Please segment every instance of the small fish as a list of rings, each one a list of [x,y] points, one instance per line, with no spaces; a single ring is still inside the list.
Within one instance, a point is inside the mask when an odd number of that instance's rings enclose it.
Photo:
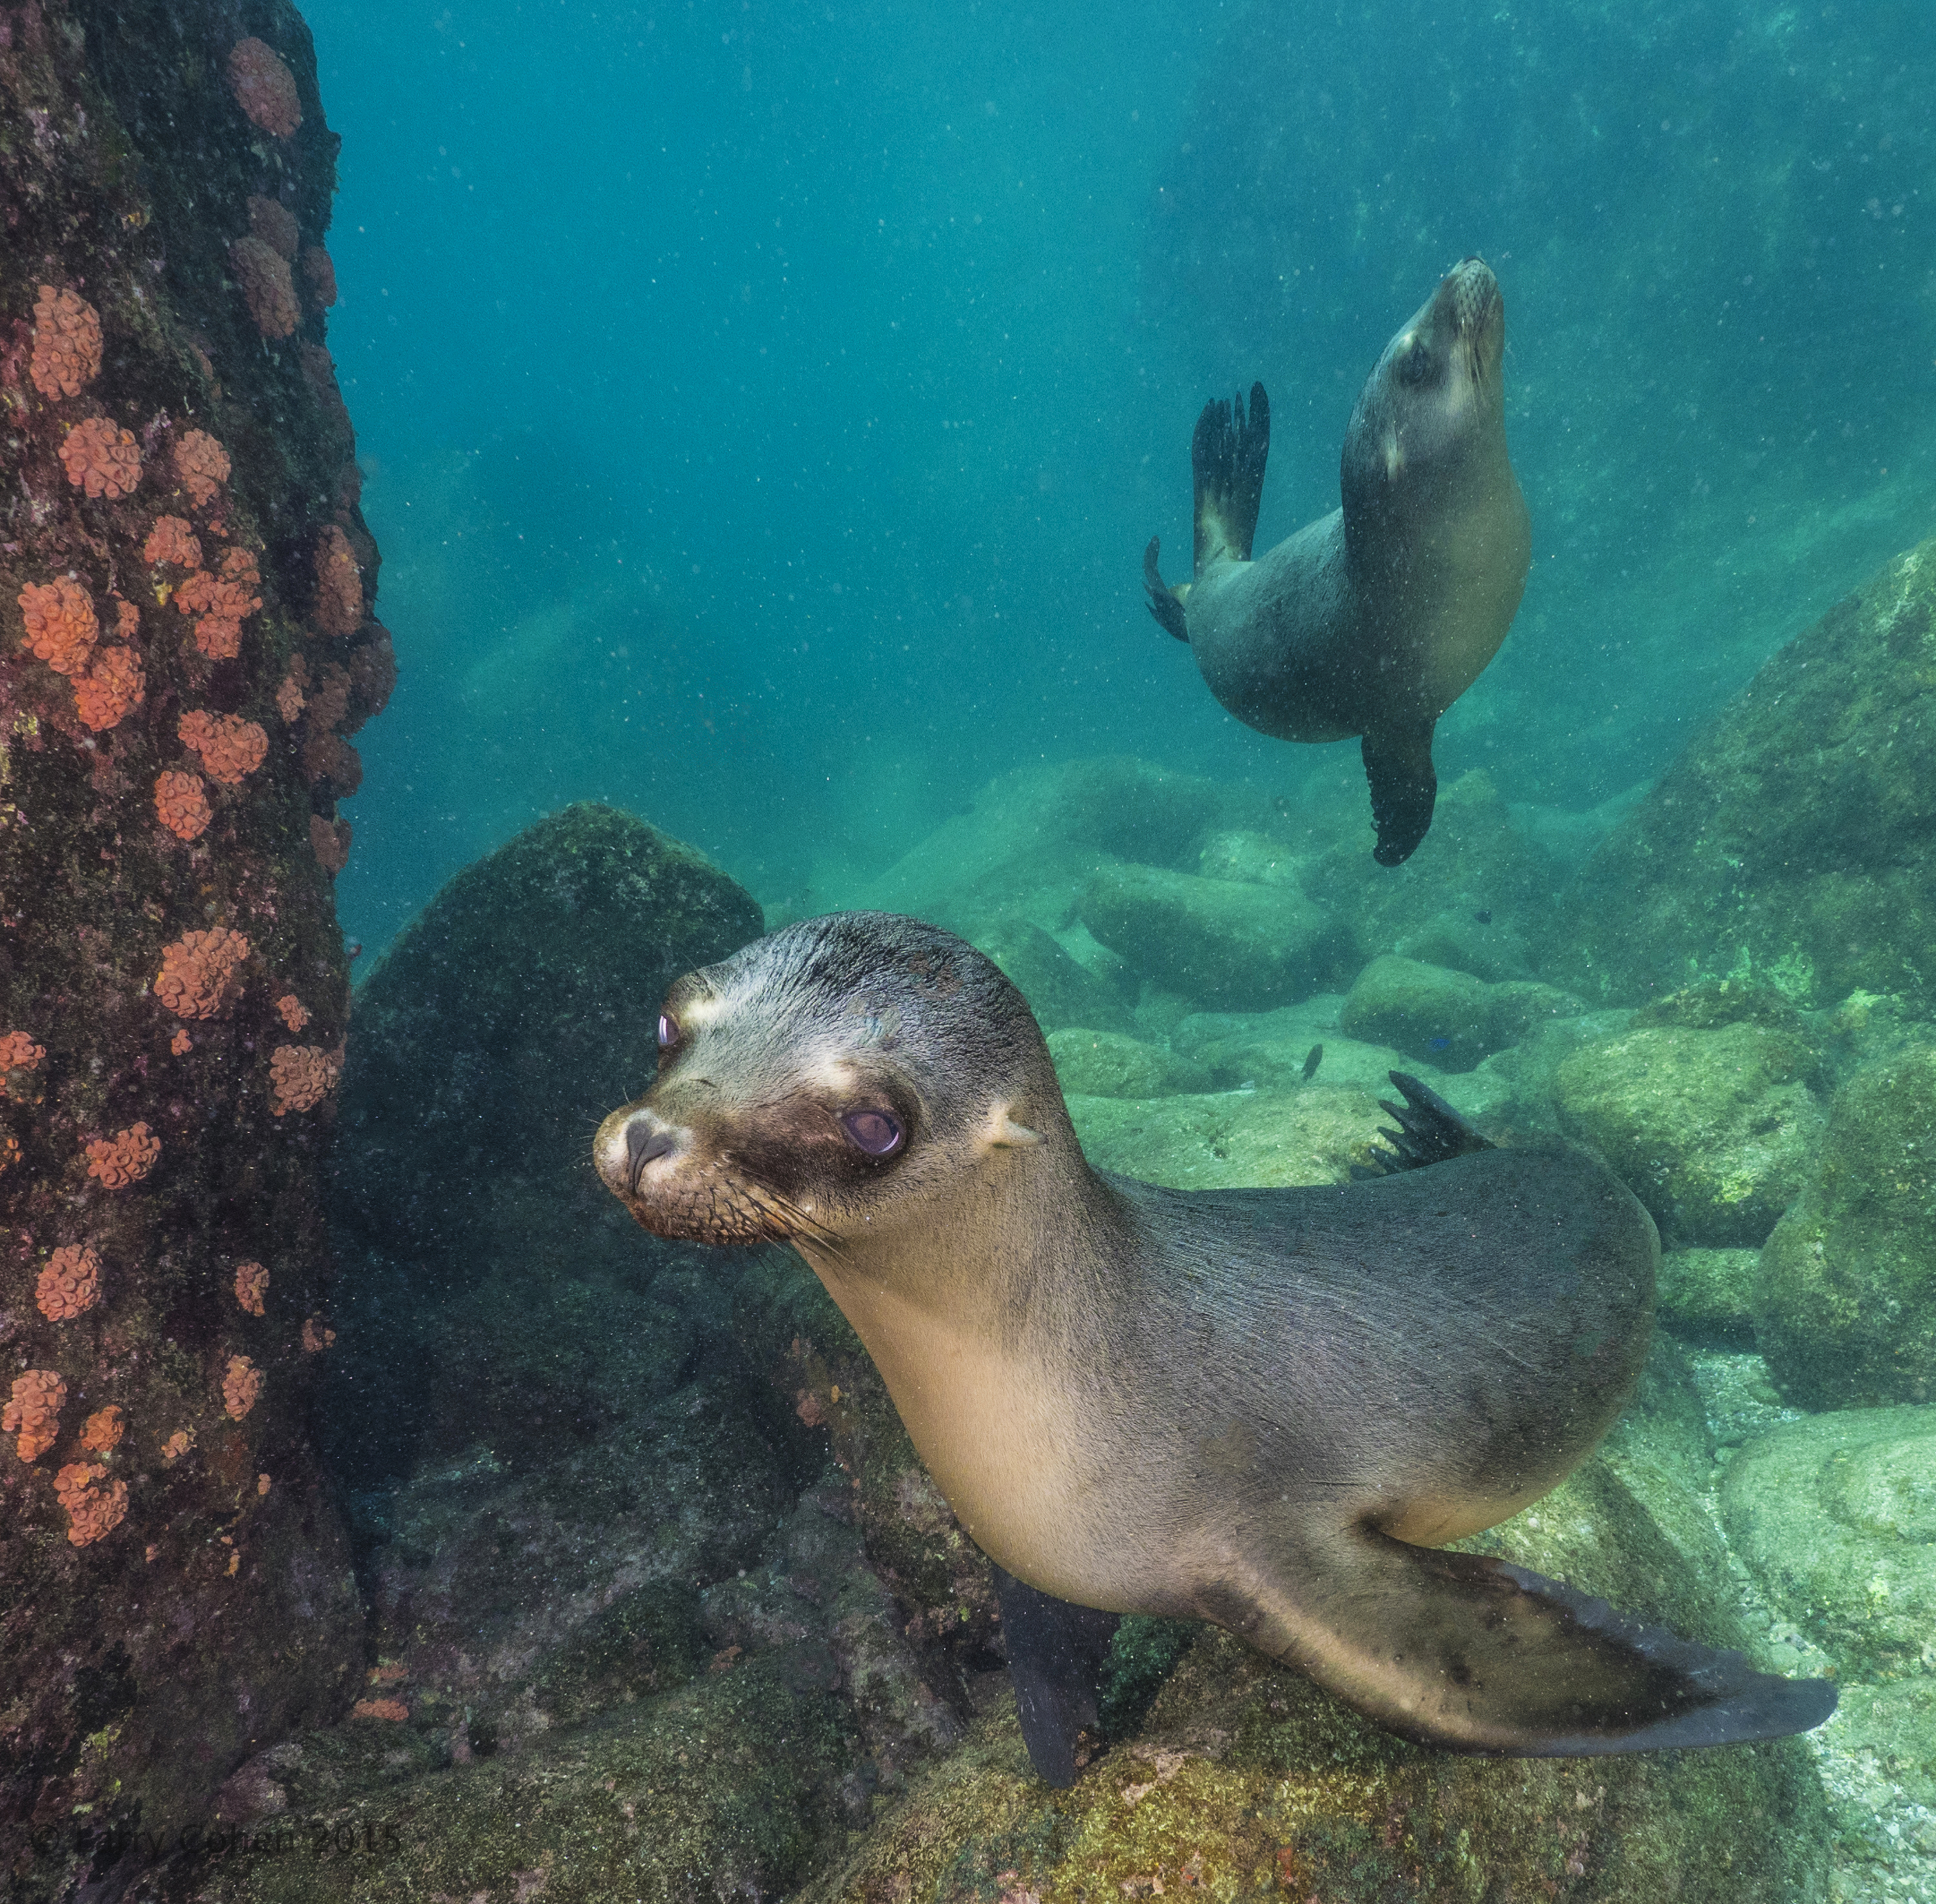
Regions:
[[[1429,1041],[1429,1048],[1437,1051],[1447,1049],[1451,1041],[1448,1035],[1441,1035],[1434,1037]]]
[[[1308,1082],[1314,1076],[1322,1061],[1324,1047],[1320,1042],[1311,1047],[1304,1061],[1302,1071],[1302,1081]]]

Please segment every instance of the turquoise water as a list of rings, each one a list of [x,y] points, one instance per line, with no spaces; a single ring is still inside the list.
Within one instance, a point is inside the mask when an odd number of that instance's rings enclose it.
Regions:
[[[403,678],[390,710],[361,738],[369,766],[340,899],[347,931],[374,950],[457,868],[569,798],[610,799],[704,848],[770,904],[852,889],[1015,766],[1118,751],[1295,796],[1326,754],[1266,742],[1226,716],[1142,606],[1140,549],[1160,531],[1172,573],[1188,543],[1190,428],[1205,397],[1265,380],[1276,416],[1262,542],[1335,506],[1338,449],[1353,396],[1390,333],[1460,255],[1485,255],[1508,302],[1508,428],[1535,526],[1534,575],[1505,649],[1441,727],[1440,780],[1486,765],[1508,799],[1586,808],[1654,775],[1771,651],[1890,553],[1927,533],[1936,399],[1936,187],[1927,104],[1936,76],[1936,23],[1922,7],[1571,6],[1463,16],[1398,0],[1349,11],[1305,6],[530,6],[395,11],[331,0],[310,11],[343,169],[331,244],[343,293],[329,333],[358,436]]]

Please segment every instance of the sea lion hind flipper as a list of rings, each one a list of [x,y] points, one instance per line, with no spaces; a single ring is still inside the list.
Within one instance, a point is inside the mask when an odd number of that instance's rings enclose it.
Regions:
[[[1607,1603],[1502,1559],[1416,1547],[1363,1527],[1337,1533],[1283,1556],[1237,1620],[1203,1595],[1198,1608],[1263,1649],[1287,1661],[1383,1725],[1426,1744],[1467,1754],[1530,1757],[1585,1757],[1766,1740],[1813,1729],[1834,1712],[1837,1694],[1832,1682],[1783,1678],[1756,1670],[1740,1653],[1703,1646],[1617,1612]]]
[[[1144,559],[1144,576],[1150,611],[1165,630],[1177,639],[1188,643],[1189,639],[1183,603],[1188,585],[1181,591],[1172,590],[1163,583],[1159,569],[1160,539],[1153,536],[1146,547]]]
[[[1269,413],[1267,397],[1261,382],[1253,382],[1248,419],[1241,393],[1230,403],[1215,399],[1205,404],[1193,434],[1192,455],[1194,497],[1194,576],[1200,580],[1208,563],[1221,559],[1248,562],[1251,558],[1269,449]]]
[[[1024,1737],[1036,1774],[1052,1787],[1064,1790],[1074,1784],[1078,1770],[1075,1751],[1081,1730],[1097,1725],[1101,1672],[1121,1616],[1063,1601],[1021,1582],[997,1565],[994,1570],[1010,1673]]]
[[[1409,1074],[1393,1070],[1388,1075],[1405,1101],[1402,1105],[1381,1099],[1379,1106],[1399,1127],[1378,1132],[1384,1147],[1372,1150],[1367,1165],[1354,1165],[1351,1174],[1354,1180],[1375,1177],[1423,1167],[1495,1147],[1444,1099]]]
[[[1370,792],[1373,818],[1378,836],[1373,857],[1381,865],[1394,867],[1407,860],[1429,832],[1435,802],[1436,777],[1431,754],[1435,721],[1426,721],[1423,725],[1367,730],[1362,739],[1361,753]]]

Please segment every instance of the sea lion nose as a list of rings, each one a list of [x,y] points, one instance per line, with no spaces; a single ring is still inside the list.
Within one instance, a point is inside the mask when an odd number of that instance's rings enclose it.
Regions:
[[[630,1186],[636,1192],[642,1174],[648,1164],[671,1153],[677,1144],[674,1132],[658,1124],[649,1113],[640,1113],[628,1119],[625,1133],[626,1156]]]

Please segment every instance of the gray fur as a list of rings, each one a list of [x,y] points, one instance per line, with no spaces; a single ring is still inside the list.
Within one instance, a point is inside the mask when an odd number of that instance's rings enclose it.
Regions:
[[[1401,863],[1429,828],[1436,784],[1430,751],[1435,723],[1492,658],[1516,613],[1530,561],[1530,521],[1506,450],[1502,400],[1503,304],[1493,273],[1472,258],[1455,269],[1389,343],[1359,394],[1344,441],[1341,507],[1251,561],[1250,545],[1269,424],[1260,385],[1254,391],[1248,428],[1241,406],[1207,406],[1193,442],[1196,557],[1192,585],[1172,591],[1162,585],[1154,540],[1145,555],[1151,611],[1167,630],[1189,641],[1205,682],[1228,711],[1260,732],[1292,742],[1321,742],[1361,736],[1382,864]]]

